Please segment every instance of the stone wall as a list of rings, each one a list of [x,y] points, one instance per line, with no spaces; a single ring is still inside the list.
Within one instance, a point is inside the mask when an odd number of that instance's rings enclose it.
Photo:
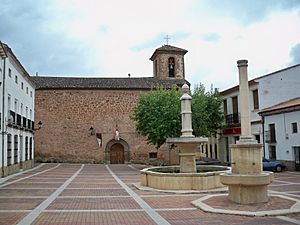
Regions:
[[[156,59],[157,61],[157,73],[159,74],[155,74],[153,75],[162,79],[182,79],[185,77],[184,72],[184,59],[183,55],[178,54],[169,54],[165,53],[163,54],[159,54]],[[169,76],[168,61],[169,57],[174,57],[175,61],[175,74],[174,78],[170,78]],[[155,67],[154,70],[155,72]]]
[[[152,145],[147,144],[144,137],[135,132],[135,123],[128,118],[131,115],[140,95],[146,93],[146,91],[132,90],[37,90],[35,102],[35,118],[42,121],[43,125],[42,129],[36,131],[35,138],[35,157],[37,161],[47,162],[69,162],[92,163],[102,163],[107,161],[107,156],[109,152],[105,154],[106,145],[114,138],[115,130],[117,125],[120,133],[120,138],[128,144],[129,148],[129,162],[136,162],[149,163],[149,152],[157,152],[156,148]],[[96,128],[96,132],[102,133],[102,146],[99,146],[95,135],[91,135],[90,127]],[[162,150],[168,146],[164,146],[158,154],[158,161],[169,161],[167,151]],[[171,154],[175,163],[177,154],[174,150]]]

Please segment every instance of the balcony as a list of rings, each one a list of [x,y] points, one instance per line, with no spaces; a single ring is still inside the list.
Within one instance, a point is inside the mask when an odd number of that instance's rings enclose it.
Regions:
[[[27,129],[27,120],[24,116],[23,119],[22,127],[23,129]]]
[[[12,126],[11,127],[16,125],[16,116],[15,112],[14,112],[11,110],[9,110],[8,117],[8,126]]]
[[[29,119],[27,119],[27,128],[30,130],[32,130],[32,121]]]
[[[21,115],[17,114],[17,125],[20,129],[21,127],[21,123],[22,119]]]
[[[225,116],[226,124],[228,126],[230,126],[240,124],[240,114],[238,113],[232,113],[234,114],[229,114]]]
[[[276,143],[276,137],[274,132],[266,131],[265,132],[265,142],[268,143]]]

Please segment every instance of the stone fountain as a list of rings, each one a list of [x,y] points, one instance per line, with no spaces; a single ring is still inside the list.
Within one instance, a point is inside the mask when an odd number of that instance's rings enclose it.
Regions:
[[[240,140],[235,144],[231,145],[231,155],[232,173],[225,173],[220,175],[221,181],[223,184],[228,185],[228,199],[239,204],[247,204],[267,202],[268,200],[267,189],[267,185],[273,181],[273,172],[262,172],[262,145],[257,143],[257,141],[253,139],[251,133],[250,114],[248,98],[249,93],[247,67],[248,65],[248,60],[239,60],[237,62],[239,70],[239,85],[241,113],[241,133]]]
[[[180,97],[181,103],[181,115],[182,125],[181,136],[177,138],[169,138],[165,141],[170,144],[174,144],[178,147],[179,151],[180,165],[180,173],[196,173],[196,164],[195,160],[196,150],[200,143],[208,143],[208,138],[199,137],[195,137],[192,133],[193,132],[192,125],[192,119],[191,102],[192,98],[189,94],[189,87],[186,83],[182,87],[183,94],[181,98]]]
[[[200,137],[196,137],[191,133],[193,132],[192,125],[192,119],[191,102],[192,98],[189,94],[189,87],[185,83],[182,87],[183,94],[181,98],[181,113],[182,125],[181,136],[176,138],[169,138],[165,141],[170,144],[174,144],[179,150],[180,166],[155,167],[151,168],[147,168],[141,171],[141,181],[140,183],[142,187],[148,187],[163,190],[199,190],[214,189],[224,187],[224,186],[220,181],[220,174],[230,170],[230,168],[222,166],[196,166],[195,155],[200,143],[207,143],[209,138]]]

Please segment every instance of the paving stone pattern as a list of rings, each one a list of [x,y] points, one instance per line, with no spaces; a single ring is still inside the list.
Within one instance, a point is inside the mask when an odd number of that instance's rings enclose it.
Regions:
[[[34,214],[32,224],[55,225],[88,225],[92,224],[133,225],[144,225],[161,224],[158,220],[153,220],[148,211],[141,207],[136,200],[126,189],[117,182],[105,166],[101,164],[87,164],[83,166],[79,164],[45,164],[35,170],[18,175],[6,181],[0,187],[0,225],[23,224],[28,215]],[[300,220],[299,214],[285,216],[292,221],[284,220],[278,217],[251,217],[206,213],[193,206],[190,202],[204,196],[206,194],[179,194],[136,190],[132,184],[139,181],[139,169],[145,167],[140,165],[133,167],[126,165],[108,165],[111,171],[146,203],[170,224],[203,225],[221,224],[240,225],[260,224],[291,225]],[[282,194],[293,198],[300,197],[300,172],[284,172],[275,174],[275,181],[269,187],[270,193]],[[248,206],[247,210],[264,210],[279,203],[283,208],[293,204],[288,200],[284,201],[274,197],[269,203],[253,206]],[[225,207],[229,208],[240,207],[229,202],[226,197],[215,203],[213,198],[208,199],[209,203],[219,207]],[[43,203],[46,207],[40,211],[36,209]]]

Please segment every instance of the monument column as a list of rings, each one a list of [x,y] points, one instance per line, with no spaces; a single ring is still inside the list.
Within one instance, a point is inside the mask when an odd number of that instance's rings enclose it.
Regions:
[[[240,136],[241,141],[249,140],[253,139],[251,133],[250,115],[249,102],[249,97],[248,76],[247,69],[248,65],[248,61],[246,60],[239,60],[237,61],[239,72],[239,84],[240,102],[241,128],[241,138]]]
[[[237,61],[239,72],[239,84],[241,123],[241,134],[240,139],[237,143],[230,146],[231,150],[231,163],[232,169],[231,173],[222,174],[220,175],[221,183],[228,185],[228,199],[239,204],[247,204],[268,202],[267,185],[271,183],[273,179],[273,172],[262,172],[262,145],[257,143],[257,141],[252,137],[251,132],[249,101],[249,93],[247,69],[248,63],[247,59]]]

